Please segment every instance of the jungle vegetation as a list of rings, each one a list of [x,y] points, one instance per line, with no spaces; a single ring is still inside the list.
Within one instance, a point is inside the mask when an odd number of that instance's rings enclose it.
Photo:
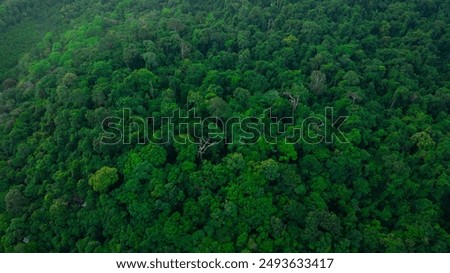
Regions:
[[[450,0],[226,0],[222,1],[202,0],[5,0],[0,2],[0,225],[0,252],[448,252],[450,247],[450,117]],[[340,128],[349,143],[269,143],[258,141],[252,145],[218,143],[199,155],[200,145],[193,143],[139,144],[139,134],[134,134],[130,145],[102,145],[102,122],[106,117],[121,116],[123,108],[130,108],[134,117],[166,117],[176,109],[184,111],[195,108],[200,117],[261,117],[269,107],[275,117],[294,117],[297,124],[311,115],[330,120],[324,113],[324,107],[333,107],[337,114],[350,117]],[[164,131],[160,123],[156,133]]]

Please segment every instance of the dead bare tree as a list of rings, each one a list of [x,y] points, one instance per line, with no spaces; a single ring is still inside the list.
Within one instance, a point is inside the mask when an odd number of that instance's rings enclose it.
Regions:
[[[354,92],[350,92],[349,94],[348,92],[348,96],[351,100],[352,98],[352,103],[354,103],[361,100],[361,96],[358,93]]]
[[[180,50],[182,60],[184,60],[190,52],[190,48],[188,44],[183,41],[182,43],[181,41]]]
[[[316,93],[317,94],[321,94],[325,90],[326,84],[326,75],[320,71],[316,70],[312,72],[311,76],[310,89]]]
[[[297,108],[299,104],[300,100],[300,94],[292,92],[287,91],[282,94],[286,96],[287,96],[292,107],[292,115],[294,115]]]
[[[200,159],[203,159],[203,156],[209,148],[213,146],[218,144],[218,142],[211,142],[211,138],[209,138],[206,140],[205,140],[202,138],[200,138],[199,148],[198,151],[197,155],[198,155]]]
[[[292,107],[292,115],[294,116],[295,113],[300,103],[300,101],[301,97],[304,101],[308,96],[308,92],[310,92],[305,88],[303,84],[293,84],[292,88],[291,88],[287,91],[283,92],[283,95],[287,97]]]

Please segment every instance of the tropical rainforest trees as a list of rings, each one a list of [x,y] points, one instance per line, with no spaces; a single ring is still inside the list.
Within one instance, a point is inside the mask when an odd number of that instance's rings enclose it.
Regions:
[[[113,0],[107,1],[35,1],[9,0],[0,3],[0,53],[10,58],[0,69],[0,251],[9,252],[375,252],[448,252],[450,244],[450,163],[449,113],[450,93],[450,2],[442,0],[412,1],[401,0],[361,1],[356,0],[202,1]],[[194,124],[196,117],[218,119],[258,117],[268,123],[271,119],[282,120],[279,127],[265,131],[271,143],[264,141],[264,134],[246,143],[215,142],[215,138],[201,138],[179,124],[171,128],[164,120],[179,111],[185,123]],[[276,137],[288,137],[308,119],[331,121],[336,119],[323,110],[332,106],[335,116],[349,116],[340,128],[348,142],[313,142],[327,130],[318,122],[311,128],[310,141],[276,142]],[[102,141],[104,120],[112,117],[123,118],[129,132],[117,145],[105,145]],[[151,143],[144,142],[143,121],[151,117]],[[222,138],[246,139],[248,134],[223,134]],[[30,40],[31,21],[42,27]],[[221,125],[211,123],[209,129],[220,133]],[[31,47],[22,47],[26,41],[35,41]],[[119,123],[108,128],[118,130],[124,124]],[[14,47],[10,46],[8,37],[15,37]],[[256,133],[247,119],[247,130]],[[124,109],[130,109],[129,115],[124,117]]]

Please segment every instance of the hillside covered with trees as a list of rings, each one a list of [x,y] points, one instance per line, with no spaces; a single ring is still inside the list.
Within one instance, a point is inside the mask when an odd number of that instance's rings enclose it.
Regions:
[[[450,0],[226,0],[222,1],[204,0],[45,0],[5,0],[0,2],[0,228],[0,252],[450,252]],[[202,143],[142,143],[140,131],[130,133],[131,144],[104,145],[102,121],[109,117],[122,117],[124,108],[131,109],[132,119],[170,117],[177,108],[185,115],[193,108],[201,118],[261,117],[268,120],[266,109],[270,109],[273,117],[293,117],[296,124],[285,124],[289,131],[309,117],[332,120],[323,110],[332,106],[336,116],[349,116],[340,128],[348,142],[319,143],[314,145],[304,141],[268,143],[261,138],[251,144],[222,142],[203,150]],[[166,125],[157,122],[155,136],[164,135]],[[178,138],[179,128],[169,128],[169,133]]]

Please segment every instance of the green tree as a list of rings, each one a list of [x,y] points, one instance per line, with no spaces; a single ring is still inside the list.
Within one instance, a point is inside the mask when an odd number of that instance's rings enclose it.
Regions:
[[[117,182],[119,179],[116,168],[107,167],[105,166],[100,169],[94,174],[90,177],[89,181],[89,185],[91,185],[95,191],[102,193],[103,193],[107,192],[108,188]]]

